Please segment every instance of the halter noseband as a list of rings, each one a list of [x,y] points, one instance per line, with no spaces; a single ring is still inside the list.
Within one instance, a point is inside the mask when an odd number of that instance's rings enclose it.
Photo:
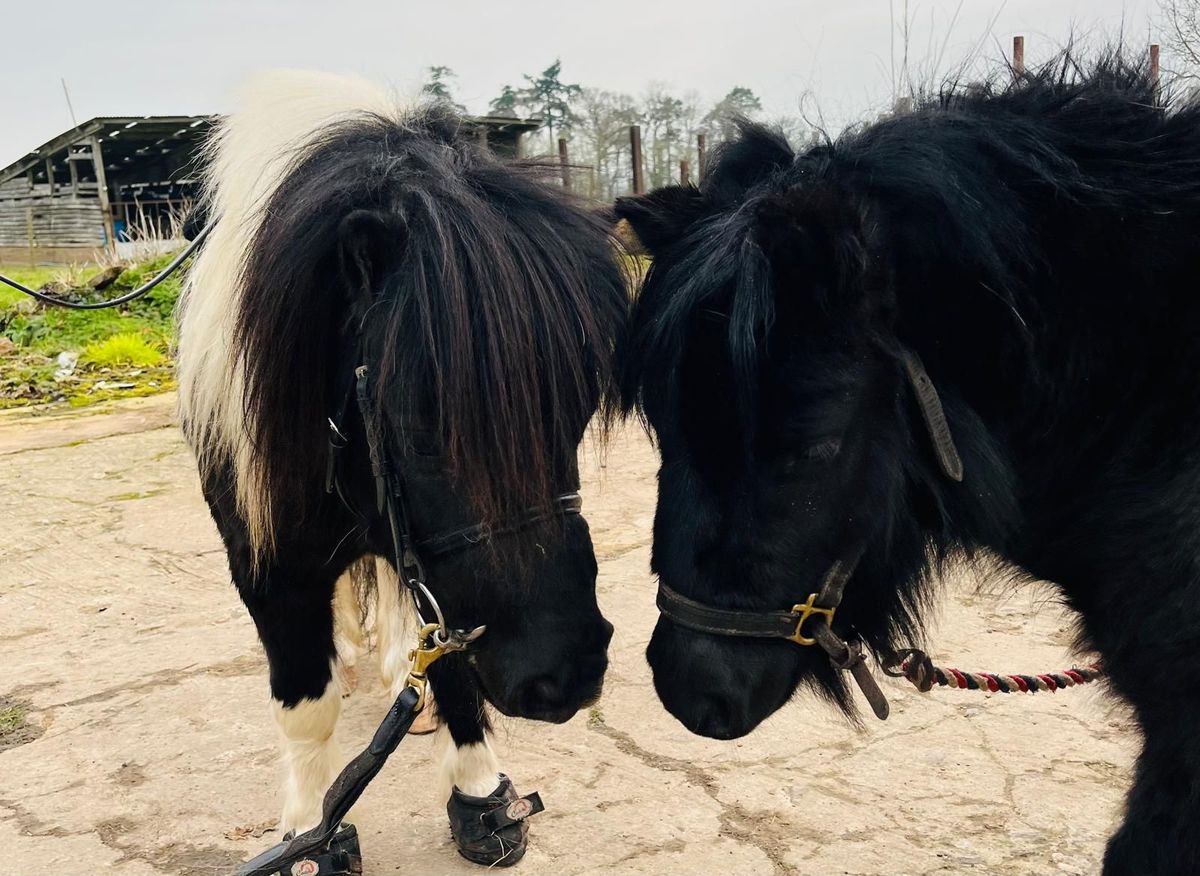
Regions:
[[[790,611],[761,611],[735,610],[712,607],[683,596],[660,581],[656,602],[660,614],[688,629],[720,636],[785,639],[801,646],[818,645],[825,651],[836,669],[850,671],[878,719],[886,720],[890,706],[866,664],[861,642],[856,639],[844,639],[833,631],[832,625],[846,587],[864,552],[861,545],[843,558],[836,560],[825,575],[820,591],[809,594],[804,602],[795,604]],[[952,436],[939,396],[918,355],[904,348],[901,353],[906,375],[913,390],[942,472],[953,481],[962,482],[963,466]],[[813,622],[806,636],[806,622],[815,615],[825,623]]]

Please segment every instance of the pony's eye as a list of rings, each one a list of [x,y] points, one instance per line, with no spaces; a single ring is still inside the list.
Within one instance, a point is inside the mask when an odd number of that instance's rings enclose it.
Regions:
[[[841,446],[841,441],[835,438],[831,438],[816,443],[808,447],[804,453],[805,458],[824,462],[828,462],[834,459],[839,453]]]
[[[798,452],[784,454],[781,458],[783,472],[789,474],[804,471],[811,471],[812,463],[830,463],[838,454],[842,444],[836,437],[817,442]]]

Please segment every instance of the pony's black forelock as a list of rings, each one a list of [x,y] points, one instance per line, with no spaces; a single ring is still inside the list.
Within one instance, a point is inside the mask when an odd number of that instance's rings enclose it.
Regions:
[[[430,425],[439,433],[450,468],[486,523],[546,503],[573,473],[575,449],[587,422],[609,388],[612,344],[627,312],[627,290],[604,219],[545,181],[541,167],[500,161],[480,148],[451,112],[435,105],[402,123],[368,114],[333,125],[306,146],[268,204],[242,277],[241,312],[236,340],[246,367],[245,418],[274,508],[293,514],[310,496],[326,450],[327,420],[340,401],[360,325],[367,340],[381,412],[392,426]]]

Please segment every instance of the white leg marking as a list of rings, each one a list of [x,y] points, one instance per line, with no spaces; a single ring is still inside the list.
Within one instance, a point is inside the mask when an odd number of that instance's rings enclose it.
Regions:
[[[398,696],[406,681],[411,664],[407,656],[414,645],[417,631],[415,615],[408,594],[400,592],[401,586],[397,576],[388,564],[381,561],[377,565],[377,598],[375,624],[381,678],[393,698]]]
[[[335,587],[333,601],[334,625],[334,638],[337,657],[335,674],[343,696],[348,696],[357,686],[356,664],[365,648],[365,640],[358,600],[348,573],[340,577]]]
[[[341,766],[341,753],[335,737],[335,729],[340,714],[341,700],[339,685],[332,681],[319,699],[304,699],[294,707],[286,708],[278,701],[271,701],[274,715],[282,736],[283,761],[285,765],[284,804],[281,820],[282,830],[304,831],[316,825],[321,820],[321,804],[325,793]]]
[[[442,797],[449,800],[452,787],[456,787],[465,794],[476,796],[487,796],[496,789],[499,783],[500,768],[496,756],[485,736],[483,743],[475,743],[457,747],[447,730],[443,729],[438,731],[445,747],[442,759],[441,779]]]

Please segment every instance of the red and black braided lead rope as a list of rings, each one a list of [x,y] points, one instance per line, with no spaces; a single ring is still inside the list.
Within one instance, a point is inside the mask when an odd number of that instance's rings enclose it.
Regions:
[[[883,663],[883,671],[889,676],[906,678],[922,692],[928,692],[934,686],[998,693],[1035,693],[1043,691],[1055,692],[1059,689],[1083,685],[1103,677],[1104,673],[1101,664],[1091,664],[1051,673],[1031,675],[978,672],[967,672],[954,668],[945,668],[934,665],[928,655],[918,649],[908,649],[895,654]]]

